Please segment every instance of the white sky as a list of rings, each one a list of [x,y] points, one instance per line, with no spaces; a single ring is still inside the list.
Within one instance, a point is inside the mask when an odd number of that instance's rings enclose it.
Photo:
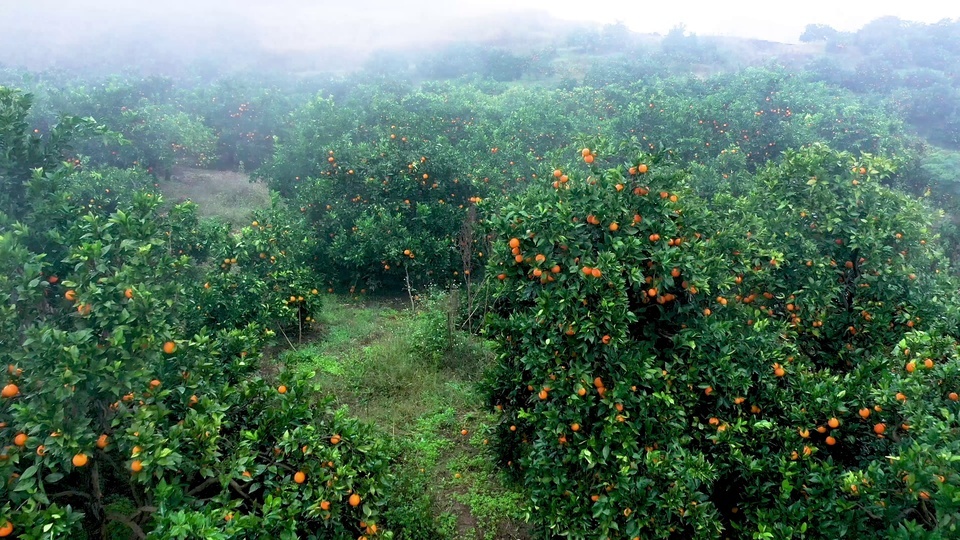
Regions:
[[[276,52],[333,48],[357,57],[376,49],[467,39],[550,34],[551,25],[569,22],[623,23],[636,32],[664,34],[682,23],[692,34],[746,37],[795,43],[808,23],[825,24],[842,31],[854,31],[880,17],[895,16],[905,20],[929,23],[960,18],[960,1],[956,0],[685,0],[43,0],[0,0],[0,58],[40,57],[68,52],[79,46],[90,46],[92,36],[115,36],[133,32],[152,42],[151,31],[159,31],[182,48],[201,50],[225,35],[241,42],[258,43]],[[510,12],[523,11],[527,14],[511,25]],[[544,14],[542,23],[535,29],[537,18],[530,22],[531,13]]]
[[[454,3],[469,6],[470,10],[504,10],[522,8],[542,9],[556,17],[571,20],[589,20],[607,23],[621,21],[634,31],[664,33],[683,22],[689,31],[701,35],[724,35],[792,42],[796,41],[806,25],[811,23],[826,24],[838,30],[853,31],[878,18],[885,16],[896,16],[904,20],[932,23],[945,19],[960,19],[960,3],[955,0],[807,0],[786,2],[782,0],[633,0],[463,0]]]

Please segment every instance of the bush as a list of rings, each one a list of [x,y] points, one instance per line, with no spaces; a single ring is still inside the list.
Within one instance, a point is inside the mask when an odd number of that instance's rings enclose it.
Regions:
[[[486,276],[499,284],[487,331],[497,342],[499,363],[486,380],[488,402],[501,415],[492,442],[499,461],[528,491],[539,530],[571,537],[714,538],[721,535],[758,538],[911,536],[943,534],[956,513],[947,484],[929,480],[958,473],[950,460],[924,462],[923,486],[901,482],[904,463],[915,472],[923,455],[951,455],[953,444],[938,431],[922,432],[919,425],[955,433],[957,406],[948,393],[957,388],[955,296],[921,206],[879,185],[891,163],[868,155],[858,158],[817,145],[791,154],[762,173],[756,189],[742,201],[719,196],[716,213],[689,192],[684,170],[636,150],[623,164],[604,169],[598,165],[614,152],[601,140],[589,171],[562,167],[569,181],[534,188],[507,206],[492,223],[497,238]],[[895,265],[884,259],[901,244],[907,249]],[[931,345],[910,345],[926,334]]]

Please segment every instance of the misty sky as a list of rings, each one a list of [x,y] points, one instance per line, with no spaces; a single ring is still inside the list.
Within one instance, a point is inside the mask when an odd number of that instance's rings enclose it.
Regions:
[[[692,32],[702,35],[725,35],[766,39],[774,41],[796,42],[806,25],[811,23],[826,24],[842,31],[855,31],[872,20],[885,16],[896,16],[904,20],[931,23],[960,17],[960,5],[948,0],[808,0],[796,1],[774,0],[729,0],[723,1],[701,0],[697,1],[683,0],[653,2],[637,0],[526,0],[463,0],[462,4],[490,9],[531,8],[542,9],[559,18],[574,20],[593,20],[605,23],[621,21],[634,31],[664,33],[682,23]]]
[[[790,2],[783,0],[680,0],[655,2],[638,0],[153,0],[0,0],[0,62],[29,63],[69,52],[87,57],[97,55],[107,47],[137,54],[137,42],[176,54],[213,49],[238,52],[260,48],[272,52],[331,50],[339,52],[329,58],[350,62],[378,49],[464,40],[522,39],[525,35],[561,33],[575,23],[623,23],[636,32],[664,34],[681,23],[694,34],[737,36],[796,43],[807,23],[827,24],[839,30],[853,31],[878,18],[893,15],[905,20],[930,23],[960,17],[960,5],[947,0],[805,0]],[[164,39],[153,39],[152,31]]]

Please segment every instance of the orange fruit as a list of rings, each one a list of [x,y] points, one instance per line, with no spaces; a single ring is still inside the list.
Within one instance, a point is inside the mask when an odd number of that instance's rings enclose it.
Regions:
[[[304,472],[302,471],[297,471],[294,475],[293,479],[295,483],[299,484],[303,484],[305,481],[306,477]]]
[[[468,430],[466,429],[462,429],[461,431],[461,435],[464,436],[466,436],[468,434]]]
[[[562,171],[559,169],[557,169],[553,171],[553,176],[556,178],[560,178],[562,175]]]
[[[155,389],[161,385],[161,381],[157,379],[154,379],[150,381],[150,387],[151,389]]]
[[[645,164],[642,164],[638,165],[637,170],[640,174],[645,174],[648,170],[648,166]]]
[[[127,288],[124,292],[124,296],[128,299],[132,299],[134,295],[133,290],[132,288]]]
[[[588,164],[592,164],[594,161],[594,156],[591,154],[587,154],[589,155],[584,156],[584,161]]]
[[[861,408],[859,411],[859,415],[863,418],[865,419],[869,417],[871,413],[869,408]]]
[[[96,444],[99,449],[104,449],[109,443],[109,439],[107,435],[106,434],[101,434],[98,438]]]
[[[176,344],[172,341],[168,341],[163,344],[163,352],[167,354],[173,354],[176,350]]]
[[[277,390],[278,390],[278,393],[283,394],[285,394],[287,391],[287,387],[284,385],[280,385]]]
[[[19,433],[15,436],[14,441],[16,445],[21,447],[25,446],[28,439],[28,436],[24,433]]]
[[[13,524],[8,520],[3,527],[0,527],[0,537],[6,537],[13,533],[14,528]]]
[[[910,362],[906,364],[906,370],[908,373],[912,373],[916,370],[916,366],[914,362]]]
[[[131,463],[130,468],[133,473],[138,473],[142,471],[143,469],[143,465],[141,461],[139,460],[133,460]]]
[[[828,426],[833,429],[835,429],[839,427],[840,423],[838,419],[834,417],[830,418],[828,422]]]
[[[4,386],[0,394],[4,398],[11,398],[15,397],[20,394],[19,387],[15,384],[11,383]]]
[[[886,428],[885,424],[881,423],[877,423],[874,427],[873,430],[875,433],[879,435],[884,433]]]
[[[349,504],[354,507],[358,506],[361,502],[361,498],[358,494],[354,493],[349,498]]]
[[[75,291],[76,290],[67,290],[64,296],[68,301],[74,301],[77,299],[77,295]]]
[[[580,430],[580,426],[578,423],[575,423],[571,424],[571,430],[575,432],[577,432]]]
[[[932,359],[928,358],[924,360],[924,365],[926,369],[932,369],[934,366],[934,362]]]
[[[602,274],[601,270],[598,268],[592,268],[591,273],[592,277],[596,278],[600,278]]]
[[[85,466],[88,462],[88,458],[84,453],[79,453],[72,457],[72,463],[74,467],[81,467]]]
[[[320,506],[321,510],[322,510],[326,511],[330,509],[331,504],[329,501],[323,500],[325,501],[321,501]]]
[[[826,444],[831,446],[836,444],[836,440],[835,438],[831,436],[827,436],[825,440]]]
[[[589,148],[583,148],[581,151],[581,156],[584,157],[591,154],[591,152]]]
[[[957,395],[959,394],[955,392],[951,392],[948,396],[949,399],[953,401],[957,401],[960,400],[960,395]]]
[[[331,444],[337,445],[341,440],[341,437],[337,434],[334,434],[331,438]]]

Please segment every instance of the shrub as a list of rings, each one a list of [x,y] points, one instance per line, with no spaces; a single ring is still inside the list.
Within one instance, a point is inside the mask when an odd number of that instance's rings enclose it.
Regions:
[[[589,170],[562,167],[570,181],[532,188],[492,221],[497,238],[486,276],[499,284],[487,331],[497,342],[499,363],[486,380],[488,401],[500,415],[493,444],[498,460],[527,490],[541,531],[572,537],[714,538],[720,535],[761,538],[914,535],[921,529],[934,531],[957,515],[944,489],[922,495],[901,483],[899,473],[904,461],[920,467],[920,456],[952,452],[948,437],[917,431],[923,414],[940,419],[935,429],[958,430],[948,390],[955,388],[956,326],[951,289],[921,208],[878,184],[889,163],[814,146],[789,155],[763,172],[757,189],[743,201],[718,197],[716,214],[687,190],[684,170],[636,150],[624,164],[603,170],[599,165],[612,151],[598,151]],[[934,359],[927,383],[906,379],[903,348],[919,337],[905,323],[913,313],[924,313],[912,326],[929,332],[937,351],[919,353]],[[897,240],[911,244],[900,264],[884,268],[884,255]],[[934,469],[945,478],[957,472],[954,465],[926,460],[926,487]],[[853,260],[854,273],[845,264],[829,265],[829,260]],[[824,226],[811,229],[800,211]],[[857,333],[841,334],[854,317]],[[887,429],[880,436],[873,429],[878,419]],[[936,381],[932,394],[920,390]]]

